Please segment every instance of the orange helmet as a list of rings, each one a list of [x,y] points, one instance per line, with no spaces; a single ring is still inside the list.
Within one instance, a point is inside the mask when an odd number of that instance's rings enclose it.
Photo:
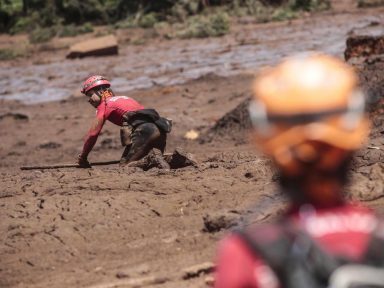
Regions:
[[[275,67],[266,69],[256,78],[253,88],[254,98],[250,106],[250,114],[254,127],[254,139],[258,145],[264,152],[272,157],[282,169],[293,173],[297,168],[297,160],[304,161],[322,157],[314,147],[313,143],[321,143],[345,152],[351,152],[361,147],[369,131],[369,124],[364,112],[365,99],[363,94],[357,87],[357,78],[352,68],[343,62],[333,57],[318,53],[310,53],[287,58]],[[338,165],[332,162],[336,159],[330,159],[328,165]]]

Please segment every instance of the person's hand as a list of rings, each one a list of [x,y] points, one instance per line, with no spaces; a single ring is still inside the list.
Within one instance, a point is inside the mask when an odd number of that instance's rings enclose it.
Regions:
[[[77,162],[80,168],[91,168],[91,166],[86,157],[83,157],[80,153],[77,158]]]

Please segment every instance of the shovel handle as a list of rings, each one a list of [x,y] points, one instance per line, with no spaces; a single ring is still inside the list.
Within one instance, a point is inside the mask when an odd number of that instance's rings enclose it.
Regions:
[[[48,169],[67,168],[79,168],[81,167],[77,164],[56,164],[54,165],[46,165],[26,166],[21,166],[20,169],[23,170],[27,170],[44,169]],[[109,161],[95,162],[89,164],[92,166],[109,165],[113,164],[117,164],[121,161],[117,160],[111,160],[113,161]]]

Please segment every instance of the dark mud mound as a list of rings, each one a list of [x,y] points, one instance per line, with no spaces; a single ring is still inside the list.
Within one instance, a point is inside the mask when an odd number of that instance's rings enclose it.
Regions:
[[[384,24],[376,23],[372,23],[368,26],[360,29],[353,30],[346,42],[347,46],[344,54],[348,63],[355,67],[359,77],[360,84],[367,96],[367,108],[369,112],[372,126],[368,144],[366,148],[358,151],[354,158],[352,165],[352,169],[363,177],[370,177],[370,172],[373,166],[384,161],[383,137],[384,131],[384,117],[382,116],[384,111],[384,44]]]
[[[221,118],[217,121],[215,125],[206,132],[201,138],[200,143],[204,143],[209,142],[216,140],[220,140],[224,139],[233,141],[237,144],[244,144],[247,139],[247,133],[251,127],[251,122],[248,110],[248,107],[251,99],[250,96],[242,102],[232,110],[227,113]]]
[[[365,27],[351,31],[350,35],[346,42],[345,58],[348,62],[350,64],[354,66],[358,72],[361,84],[367,95],[368,108],[372,111],[373,110],[383,109],[384,83],[384,56],[384,23],[374,22]]]
[[[352,35],[347,40],[347,48],[344,54],[346,61],[353,57],[357,57],[364,56],[366,57],[371,55],[384,54],[384,35],[382,36],[355,35]]]
[[[367,96],[367,101],[369,111],[378,111],[380,108],[383,112],[384,104],[384,84],[384,53],[382,54],[368,57],[358,62],[352,63],[357,69],[360,80],[361,85],[365,92]]]

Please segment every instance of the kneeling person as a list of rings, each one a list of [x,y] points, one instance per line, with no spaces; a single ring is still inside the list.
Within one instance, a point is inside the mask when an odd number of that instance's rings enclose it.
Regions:
[[[88,97],[88,101],[92,106],[96,108],[96,117],[85,139],[82,152],[78,157],[78,164],[82,167],[91,167],[87,159],[89,154],[93,148],[106,120],[115,124],[121,126],[120,134],[122,144],[125,148],[120,161],[120,165],[125,165],[133,161],[139,160],[148,154],[154,147],[164,153],[167,135],[171,129],[171,121],[162,117],[153,109],[147,109],[135,100],[126,96],[116,96],[112,91],[110,82],[103,76],[96,75],[88,78],[83,84],[81,92]]]

